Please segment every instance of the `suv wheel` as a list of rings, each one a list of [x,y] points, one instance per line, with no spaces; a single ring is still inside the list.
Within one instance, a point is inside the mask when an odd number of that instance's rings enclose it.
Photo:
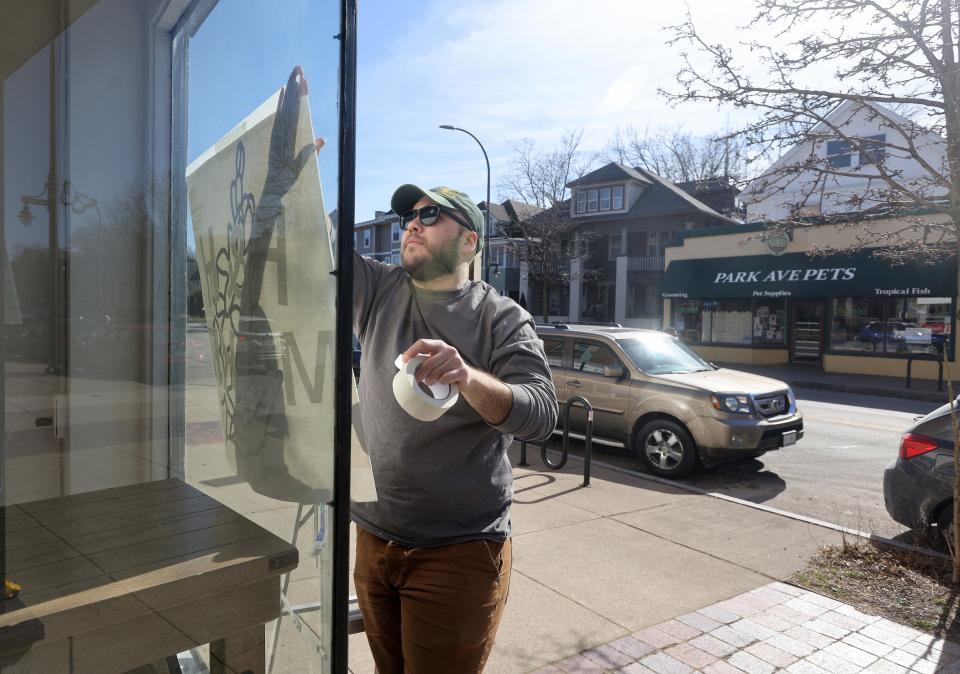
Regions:
[[[696,468],[697,462],[696,447],[690,434],[681,426],[673,421],[658,419],[647,423],[636,432],[633,438],[633,450],[644,463],[651,473],[668,478],[679,478],[688,475]]]

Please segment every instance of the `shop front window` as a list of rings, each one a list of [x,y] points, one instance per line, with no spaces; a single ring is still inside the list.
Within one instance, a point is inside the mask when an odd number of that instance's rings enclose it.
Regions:
[[[891,354],[925,353],[942,354],[946,352],[951,334],[952,318],[950,298],[841,298],[833,301],[833,322],[831,330],[831,349],[835,351],[848,351]]]
[[[785,345],[786,325],[785,301],[781,299],[757,300],[742,299],[738,300],[673,300],[673,325],[682,341],[693,343]]]
[[[22,586],[17,598],[5,600],[2,627],[31,625],[19,667],[47,672],[143,671],[179,655],[184,671],[330,672],[333,649],[333,547],[344,542],[334,524],[343,506],[334,496],[334,336],[337,292],[329,219],[338,191],[339,82],[341,2],[98,1],[77,7],[63,0],[0,28],[4,50],[0,120],[4,266],[3,399],[0,495],[6,527],[0,529],[0,575]],[[289,150],[306,159],[298,174],[279,176],[270,160]],[[45,544],[44,555],[19,554],[27,545]],[[292,102],[277,112],[281,86]],[[315,135],[329,140],[317,156]],[[296,63],[303,71],[287,83]]]
[[[952,322],[951,318],[949,298],[887,298],[887,325],[885,347],[885,352],[909,353],[924,352],[936,354],[944,353]]]
[[[786,337],[786,316],[785,299],[770,299],[768,300],[755,300],[753,310],[753,344],[784,345]]]
[[[704,341],[702,332],[703,310],[704,300],[673,300],[673,315],[672,326],[677,330],[679,338],[685,342],[698,343]]]
[[[831,327],[831,349],[841,351],[883,350],[882,300],[878,298],[839,298],[833,300],[833,319]]]

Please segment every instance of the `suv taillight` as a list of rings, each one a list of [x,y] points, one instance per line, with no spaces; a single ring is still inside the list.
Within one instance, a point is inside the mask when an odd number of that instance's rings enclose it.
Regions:
[[[911,433],[905,433],[901,439],[900,450],[899,455],[901,459],[909,459],[934,450],[938,448],[938,442],[933,438],[927,436]]]

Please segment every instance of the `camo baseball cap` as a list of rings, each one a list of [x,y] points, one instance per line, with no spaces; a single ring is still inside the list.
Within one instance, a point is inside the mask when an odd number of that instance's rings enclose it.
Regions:
[[[478,206],[466,193],[444,186],[432,188],[428,190],[412,184],[405,184],[396,189],[391,199],[391,208],[396,214],[401,214],[412,209],[421,198],[425,197],[439,205],[455,210],[464,217],[465,222],[478,236],[476,247],[477,253],[481,250],[483,243],[483,228],[484,218]]]

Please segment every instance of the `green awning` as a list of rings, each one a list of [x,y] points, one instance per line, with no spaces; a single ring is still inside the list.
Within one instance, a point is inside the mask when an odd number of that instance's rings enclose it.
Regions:
[[[813,257],[799,253],[672,261],[661,280],[661,293],[664,298],[692,298],[699,299],[768,297],[810,298],[861,297],[870,296],[955,297],[957,292],[957,267],[955,258],[932,265],[911,262],[899,266],[874,256],[872,251],[866,250],[847,255]]]

